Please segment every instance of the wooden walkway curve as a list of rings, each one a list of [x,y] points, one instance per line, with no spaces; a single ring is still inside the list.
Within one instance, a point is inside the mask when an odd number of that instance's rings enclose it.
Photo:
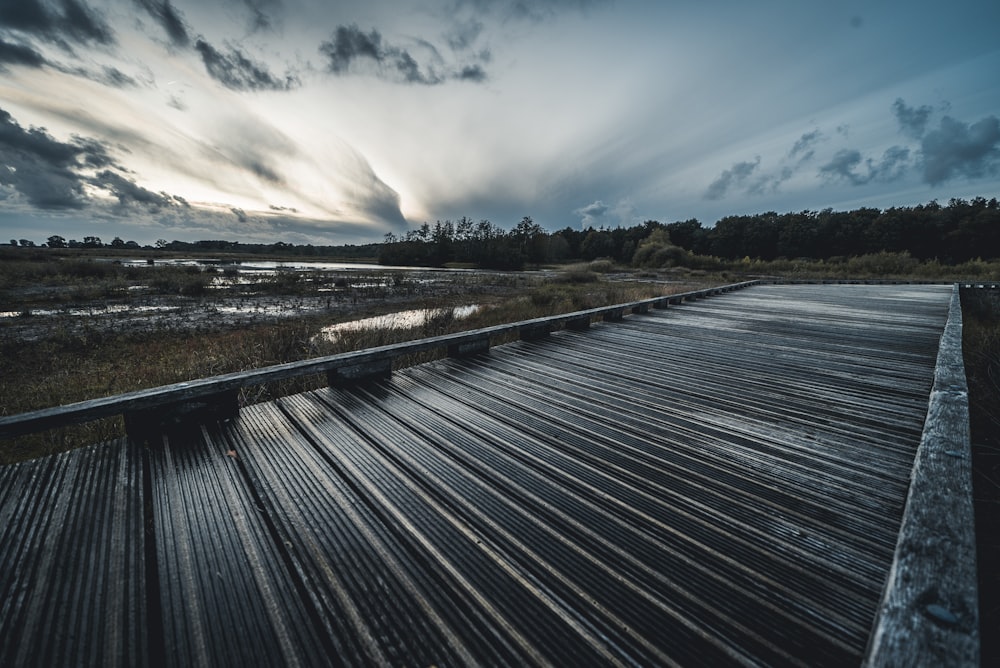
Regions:
[[[327,388],[245,408],[233,419],[179,428],[140,444],[128,439],[0,468],[0,665],[409,665],[855,665],[865,661],[890,577],[954,288],[940,285],[758,285],[744,290],[493,349],[470,357],[439,360],[349,388]],[[952,616],[941,631],[974,634],[975,613],[926,599]]]

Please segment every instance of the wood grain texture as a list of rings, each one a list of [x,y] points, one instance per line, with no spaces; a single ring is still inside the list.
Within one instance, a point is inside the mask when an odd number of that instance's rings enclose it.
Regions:
[[[583,318],[599,317],[663,299],[652,298],[635,302],[534,319],[373,348],[336,355],[299,361],[183,382],[8,416],[0,416],[0,439],[86,422],[108,417],[172,405],[182,407],[206,398],[218,396],[247,387],[314,374],[325,374],[337,380],[353,372],[339,373],[340,369],[357,369],[385,364],[400,356],[438,349],[446,349],[471,344],[481,350],[481,340],[514,332],[530,338],[544,335],[555,328]],[[749,281],[730,285],[678,294],[670,297],[679,301],[716,295],[755,285],[758,281]]]
[[[870,640],[866,666],[979,666],[979,634],[975,536],[972,497],[971,462],[967,388],[962,353],[962,318],[958,285],[954,286],[948,321],[942,335],[924,430],[915,461],[906,508],[893,563],[879,614]]]

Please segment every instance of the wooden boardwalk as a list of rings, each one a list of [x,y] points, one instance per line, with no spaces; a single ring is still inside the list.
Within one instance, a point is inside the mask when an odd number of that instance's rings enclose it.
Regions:
[[[761,286],[541,338],[492,348],[488,353],[429,363],[351,388],[328,388],[246,408],[234,419],[180,428],[139,445],[127,439],[0,469],[0,665],[673,665],[856,665],[863,662],[889,578],[952,295],[952,286]]]

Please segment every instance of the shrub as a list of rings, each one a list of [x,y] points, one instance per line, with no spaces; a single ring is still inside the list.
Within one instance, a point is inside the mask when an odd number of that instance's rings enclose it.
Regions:
[[[882,251],[875,254],[868,254],[856,257],[850,258],[846,264],[848,273],[861,277],[871,276],[878,277],[910,275],[921,263],[907,252],[895,253]]]
[[[599,280],[598,274],[588,269],[576,267],[577,268],[570,268],[562,272],[557,276],[556,280],[566,283],[573,283],[578,284],[595,282]]]
[[[590,271],[598,273],[610,273],[615,271],[615,265],[611,260],[602,258],[591,261],[588,266]]]
[[[148,284],[152,290],[169,294],[176,294],[186,296],[199,296],[205,294],[212,280],[211,276],[203,273],[196,267],[175,268],[171,267],[161,267],[154,270],[153,275]]]

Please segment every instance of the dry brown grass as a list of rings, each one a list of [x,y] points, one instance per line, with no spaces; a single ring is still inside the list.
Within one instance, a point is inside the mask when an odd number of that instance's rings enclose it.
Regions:
[[[238,328],[226,328],[197,332],[159,331],[119,333],[112,329],[62,328],[56,315],[46,337],[33,342],[0,336],[0,358],[4,370],[0,377],[0,414],[14,414],[183,381],[445,334],[646,298],[698,287],[693,285],[666,286],[648,282],[574,281],[558,276],[535,287],[525,287],[521,281],[510,281],[507,289],[487,295],[477,294],[473,298],[485,307],[467,319],[456,319],[446,314],[431,319],[425,326],[412,329],[372,329],[346,333],[333,342],[318,335],[324,327],[352,317],[315,315]],[[0,443],[0,464],[31,458],[117,437],[123,434],[123,422],[118,418],[26,436]],[[326,380],[318,375],[243,389],[240,401],[246,405],[321,386]],[[356,318],[411,308],[445,307],[468,303],[469,297],[459,288],[435,297],[419,296],[407,304],[360,305]],[[405,356],[397,360],[396,367],[423,362],[444,352]]]

